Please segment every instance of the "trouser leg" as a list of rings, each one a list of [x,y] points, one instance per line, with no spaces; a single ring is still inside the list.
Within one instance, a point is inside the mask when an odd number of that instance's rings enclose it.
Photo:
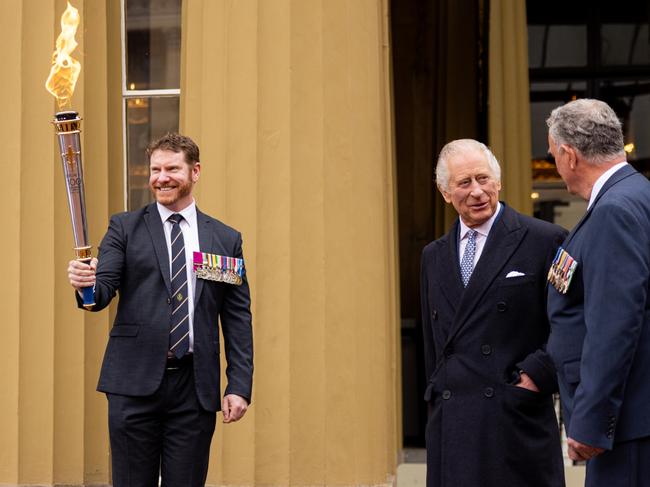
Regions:
[[[142,397],[136,397],[108,394],[109,427],[112,461],[113,487],[154,487],[158,485],[162,436],[162,417],[160,413],[161,401],[161,396],[157,393],[152,396]]]
[[[163,443],[161,468],[162,480],[162,487],[201,487],[205,485],[208,468],[210,446],[215,427],[216,413],[205,411],[200,405],[196,393],[193,374],[193,369],[191,365],[166,373],[166,408],[163,432]]]

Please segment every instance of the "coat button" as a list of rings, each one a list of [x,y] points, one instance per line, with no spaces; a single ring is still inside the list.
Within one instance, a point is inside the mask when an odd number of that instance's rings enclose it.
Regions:
[[[487,387],[484,392],[485,397],[490,398],[494,396],[494,389],[490,387]]]
[[[450,358],[454,354],[454,350],[452,346],[449,346],[445,349],[444,354],[446,358]]]
[[[446,400],[450,399],[451,395],[451,391],[447,390],[444,390],[442,393],[442,397],[445,401]]]
[[[431,317],[433,321],[437,320],[438,314],[437,310],[433,310],[431,314]]]
[[[499,312],[503,312],[506,311],[507,307],[507,303],[502,301],[497,303],[497,309]]]
[[[172,301],[171,298],[167,298],[167,304],[171,304]]]
[[[491,346],[487,344],[485,344],[481,346],[481,351],[483,355],[490,355],[492,351]]]

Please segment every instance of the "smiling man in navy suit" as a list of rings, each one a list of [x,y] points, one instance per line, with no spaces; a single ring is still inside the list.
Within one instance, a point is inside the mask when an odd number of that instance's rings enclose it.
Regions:
[[[544,349],[549,330],[545,309],[546,297],[546,276],[556,250],[567,233],[561,227],[520,214],[499,200],[501,170],[495,157],[485,145],[469,138],[450,142],[441,150],[436,169],[437,185],[447,203],[451,203],[460,215],[448,234],[426,246],[421,260],[421,298],[427,384],[425,399],[430,403],[427,430],[427,487],[515,487],[564,487],[564,474],[558,426],[554,410],[552,393],[558,388],[554,368]]]
[[[113,483],[114,487],[153,487],[158,485],[159,473],[166,487],[196,487],[205,485],[211,439],[215,428],[216,412],[221,409],[226,423],[237,421],[245,414],[251,398],[253,365],[253,352],[249,289],[244,271],[241,234],[233,229],[199,211],[191,193],[200,176],[199,148],[189,137],[168,133],[147,148],[150,174],[149,185],[156,202],[138,210],[112,216],[108,230],[99,247],[99,256],[89,265],[75,261],[69,263],[69,279],[75,289],[94,286],[95,305],[91,311],[101,311],[119,292],[119,303],[103,361],[98,390],[106,393],[108,401]],[[224,396],[220,400],[220,348],[219,320],[224,339],[227,385]],[[203,272],[195,271],[196,261]]]
[[[557,256],[549,277],[548,311],[551,327],[548,349],[558,370],[560,390],[568,436],[569,456],[575,460],[588,460],[586,486],[621,487],[650,486],[650,182],[627,163],[621,124],[614,111],[605,102],[582,98],[555,109],[547,121],[549,128],[549,147],[568,190],[589,202],[587,212],[567,238]]]

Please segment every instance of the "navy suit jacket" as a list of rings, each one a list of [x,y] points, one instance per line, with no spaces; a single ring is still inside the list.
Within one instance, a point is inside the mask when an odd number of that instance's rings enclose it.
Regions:
[[[101,311],[119,293],[117,312],[107,346],[97,389],[103,392],[134,396],[149,396],[157,390],[162,380],[167,359],[170,319],[173,304],[168,253],[161,218],[155,203],[135,211],[118,214],[111,217],[109,228],[100,245],[96,278],[94,311]],[[252,389],[253,353],[249,287],[244,274],[243,284],[239,286],[200,279],[196,280],[193,326],[194,375],[196,391],[201,405],[206,411],[220,410],[220,372],[219,317],[221,324],[227,363],[226,374],[228,381],[225,394],[237,394],[250,401]],[[197,220],[200,251],[243,259],[241,235],[237,231],[197,210]]]
[[[547,349],[558,370],[560,390],[568,436],[592,446],[611,449],[615,442],[650,436],[650,304],[650,182],[630,166],[624,166],[611,176],[599,193],[594,203],[564,242],[563,247],[579,263],[566,294],[561,294],[549,284],[548,309],[551,332]]]

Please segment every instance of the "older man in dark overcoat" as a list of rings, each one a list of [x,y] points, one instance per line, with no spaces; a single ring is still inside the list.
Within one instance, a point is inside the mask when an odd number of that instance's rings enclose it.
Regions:
[[[421,297],[427,384],[425,398],[429,405],[427,432],[427,487],[502,487],[506,486],[555,487],[564,485],[564,474],[558,426],[552,397],[557,386],[553,364],[544,350],[549,331],[545,310],[547,272],[566,231],[555,225],[520,214],[497,199],[501,188],[499,164],[489,149],[477,141],[465,139],[451,142],[441,150],[436,169],[437,185],[447,203],[451,203],[460,215],[448,234],[426,246],[422,254],[421,271]]]

